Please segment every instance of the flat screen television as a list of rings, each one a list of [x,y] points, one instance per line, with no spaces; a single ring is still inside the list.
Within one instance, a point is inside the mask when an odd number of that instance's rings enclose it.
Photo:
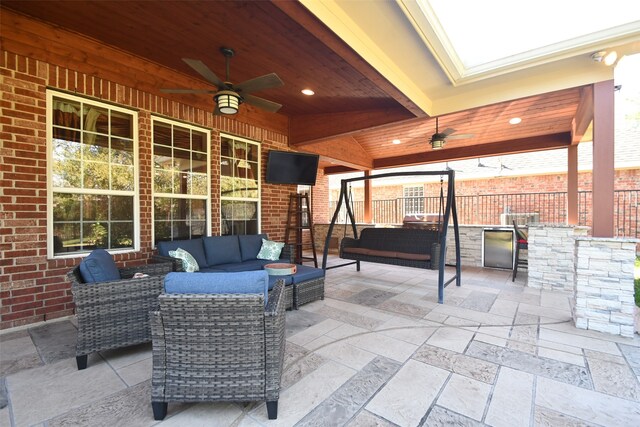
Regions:
[[[319,160],[319,156],[314,154],[287,152],[283,151],[271,150],[268,155],[266,177],[266,183],[278,184],[315,185],[318,165]]]

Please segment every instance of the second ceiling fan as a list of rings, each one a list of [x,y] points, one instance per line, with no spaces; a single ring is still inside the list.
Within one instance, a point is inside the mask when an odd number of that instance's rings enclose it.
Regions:
[[[436,117],[436,131],[430,138],[429,142],[434,150],[443,148],[448,138],[449,139],[462,139],[471,138],[475,136],[472,134],[463,134],[451,135],[457,131],[451,128],[448,128],[441,132],[439,132],[439,119],[440,118]]]
[[[278,77],[276,73],[272,73],[257,77],[235,85],[230,82],[229,74],[230,66],[230,60],[235,54],[235,50],[224,47],[220,49],[225,58],[226,66],[226,78],[224,82],[205,64],[200,60],[185,58],[182,60],[209,82],[215,86],[217,90],[203,89],[175,89],[167,88],[160,90],[165,93],[193,93],[214,94],[214,99],[216,103],[214,114],[218,115],[223,114],[233,114],[237,113],[240,103],[246,103],[258,107],[270,112],[277,112],[283,105],[250,94],[250,93],[271,88],[279,87],[284,85],[283,81]]]

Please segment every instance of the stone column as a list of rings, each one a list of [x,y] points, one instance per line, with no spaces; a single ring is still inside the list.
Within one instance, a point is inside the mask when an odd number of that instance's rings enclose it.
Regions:
[[[573,291],[575,282],[575,238],[587,235],[588,227],[584,227],[562,224],[549,224],[539,223],[528,225],[528,276],[527,285],[534,288],[540,288],[550,290],[558,290]]]
[[[574,321],[577,328],[594,330],[629,337],[634,337],[634,312],[635,308],[634,293],[634,267],[637,239],[596,238],[580,237],[576,241],[576,272],[575,303],[573,315]]]

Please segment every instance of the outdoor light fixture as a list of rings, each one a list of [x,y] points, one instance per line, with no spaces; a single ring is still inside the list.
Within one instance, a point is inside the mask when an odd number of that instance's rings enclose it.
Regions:
[[[305,95],[310,96],[314,95],[316,93],[313,90],[309,89],[304,89],[300,91]]]
[[[617,59],[617,51],[606,52],[608,51],[599,51],[592,54],[591,57],[593,61],[609,66],[613,65]]]
[[[217,107],[220,113],[229,115],[234,114],[238,112],[239,105],[241,101],[239,95],[235,92],[228,90],[222,90],[217,93],[214,98],[217,104]]]
[[[509,122],[510,124],[515,125],[521,123],[522,119],[518,117],[514,117],[509,120]]]
[[[401,140],[397,139],[394,139],[392,142],[392,144],[396,145],[401,144]]]
[[[444,146],[445,142],[445,138],[441,138],[437,137],[439,138],[432,138],[430,141],[430,143],[432,147],[433,150],[442,149]]]

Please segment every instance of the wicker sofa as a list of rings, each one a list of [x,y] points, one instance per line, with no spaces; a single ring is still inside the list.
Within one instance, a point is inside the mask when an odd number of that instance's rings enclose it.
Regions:
[[[153,258],[157,262],[171,262],[175,272],[184,271],[182,261],[178,259],[169,257],[169,251],[181,248],[189,252],[197,261],[199,268],[199,272],[232,272],[262,270],[266,264],[277,262],[294,264],[294,245],[287,244],[283,248],[279,260],[275,261],[256,258],[262,244],[262,239],[268,240],[267,234],[249,235],[210,236],[186,240],[176,240],[157,243],[158,254]],[[292,275],[280,276],[270,276],[270,289],[275,285],[277,279],[283,279],[285,283],[285,301],[286,309],[298,309],[300,305],[320,299],[324,299],[324,270],[298,264],[296,273]]]
[[[155,419],[160,420],[166,417],[168,402],[247,401],[266,401],[269,419],[276,419],[285,348],[284,281],[278,280],[270,293],[266,293],[267,272],[255,271],[236,275],[264,275],[263,294],[251,293],[256,289],[244,289],[245,294],[211,293],[208,287],[216,278],[200,281],[195,288],[204,293],[165,293],[159,296],[160,311],[152,313],[153,348],[152,353],[152,392],[151,401]],[[188,273],[171,273],[172,279],[189,281],[194,279],[176,276]],[[191,292],[191,283],[186,283],[185,290]]]
[[[437,230],[405,228],[366,228],[361,231],[359,239],[346,237],[342,239],[340,247],[340,257],[357,261],[357,270],[360,270],[360,261],[381,263],[429,269],[435,261],[434,245],[438,244],[438,235]]]
[[[163,290],[164,276],[171,271],[172,265],[168,263],[158,263],[143,266],[119,269],[121,280],[110,281],[101,283],[85,283],[79,265],[67,273],[75,303],[78,328],[76,351],[76,362],[79,370],[87,367],[88,355],[94,352],[122,347],[151,341],[151,334],[149,318],[149,312],[158,308],[158,297]],[[148,277],[132,278],[135,273],[147,273]]]

